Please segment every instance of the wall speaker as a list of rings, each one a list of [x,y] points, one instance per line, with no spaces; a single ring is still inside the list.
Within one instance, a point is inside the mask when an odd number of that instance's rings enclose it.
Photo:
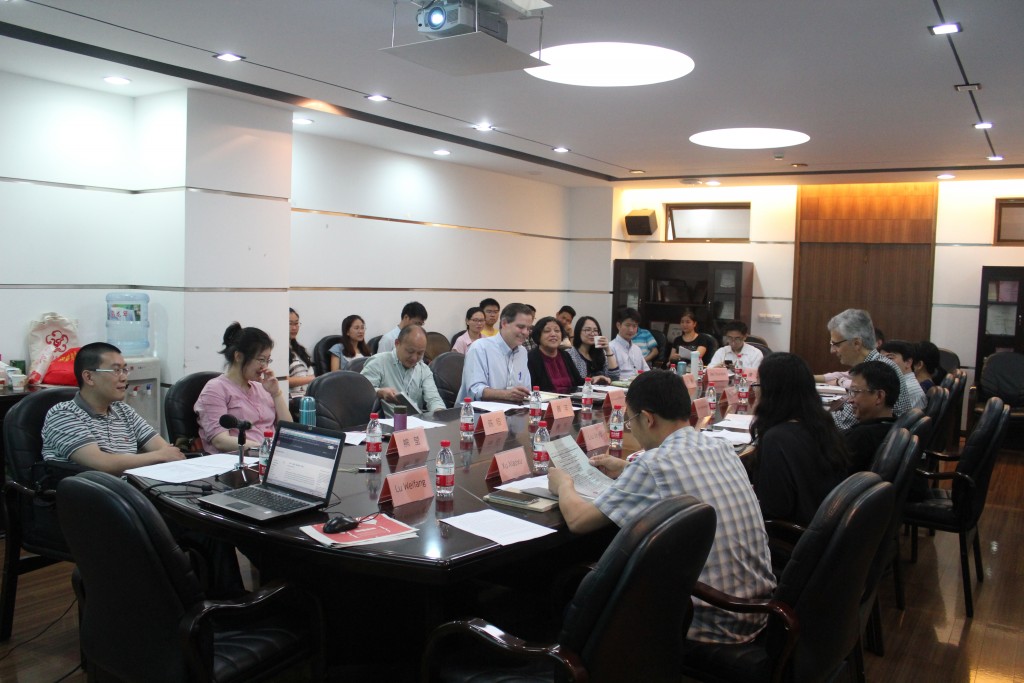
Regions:
[[[656,213],[654,210],[644,209],[640,209],[629,212],[625,217],[625,224],[627,235],[652,235],[656,233],[658,228]]]

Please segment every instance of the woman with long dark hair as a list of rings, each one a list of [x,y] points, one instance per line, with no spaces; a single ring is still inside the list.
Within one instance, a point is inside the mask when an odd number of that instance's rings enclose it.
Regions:
[[[307,385],[312,382],[315,377],[312,367],[313,363],[307,351],[298,341],[297,337],[301,324],[299,316],[293,308],[289,308],[289,376],[288,381],[290,398],[299,398],[305,394]]]
[[[331,371],[346,369],[349,363],[356,358],[372,356],[371,352],[365,341],[365,321],[358,315],[353,314],[346,317],[342,322],[341,331],[343,337],[342,342],[333,346],[329,349]]]
[[[848,456],[841,436],[829,414],[824,409],[815,388],[813,376],[805,361],[794,354],[781,352],[768,355],[759,367],[760,396],[754,414],[751,433],[757,446],[758,464],[754,484],[765,518],[786,520],[801,525],[809,524],[823,499],[846,477]]]
[[[597,320],[589,316],[582,316],[576,322],[573,335],[573,345],[568,349],[569,355],[581,377],[591,377],[593,382],[599,384],[609,384],[619,378],[619,368],[615,355],[608,346],[608,340],[602,336],[601,328]]]

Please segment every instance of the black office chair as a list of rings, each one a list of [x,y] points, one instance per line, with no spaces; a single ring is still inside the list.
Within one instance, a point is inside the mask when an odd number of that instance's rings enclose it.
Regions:
[[[880,607],[877,595],[877,587],[886,568],[891,568],[893,573],[897,605],[900,610],[905,609],[905,595],[900,557],[900,541],[899,530],[903,517],[903,510],[910,488],[911,480],[920,457],[920,439],[909,430],[901,428],[891,430],[871,465],[871,471],[893,486],[894,504],[887,528],[869,572],[861,605],[861,621],[866,630],[865,644],[869,650],[880,656],[884,655],[884,645]],[[930,419],[926,416],[920,419],[917,427],[919,431],[927,431]],[[863,672],[862,662],[858,662],[859,672]],[[921,423],[926,423],[922,429]]]
[[[771,599],[744,599],[727,595],[698,581],[693,595],[725,610],[768,614],[768,625],[753,641],[736,645],[687,641],[684,656],[684,675],[704,681],[724,681],[748,683],[774,681],[795,681],[813,683],[829,680],[855,651],[860,637],[859,607],[869,569],[887,528],[893,505],[893,487],[871,472],[858,472],[837,486],[823,502],[808,528],[802,535]]]
[[[930,441],[922,450],[940,452],[959,448],[963,410],[963,402],[967,379],[965,370],[957,369],[950,372],[942,381],[940,386],[948,391],[949,397],[943,410],[939,416]]]
[[[0,643],[10,640],[19,576],[55,563],[72,559],[58,521],[55,503],[55,489],[58,479],[87,469],[70,462],[44,462],[42,458],[42,428],[46,413],[56,404],[73,398],[78,389],[69,387],[44,389],[31,393],[11,408],[4,419],[3,428],[7,479],[3,487],[3,511],[5,516],[6,534],[2,580],[0,584]],[[23,558],[22,549],[32,554]]]
[[[350,372],[360,373],[370,357],[363,356],[357,358],[351,359],[344,369]]]
[[[339,334],[334,335],[328,335],[319,340],[314,346],[313,351],[313,366],[314,374],[318,377],[330,372],[330,356],[329,349],[336,344],[341,343],[344,337]]]
[[[746,343],[754,343],[759,345],[759,347],[768,347],[766,340],[762,337],[754,335],[748,335],[746,339]]]
[[[151,502],[125,481],[104,472],[89,472],[62,480],[57,488],[61,522],[77,566],[72,582],[80,605],[79,641],[91,680],[107,674],[120,680],[159,683],[185,681],[251,681],[269,678],[313,660],[303,678],[321,677],[323,631],[320,610],[311,599],[284,584],[271,584],[238,600],[206,600],[188,553],[180,548]]]
[[[383,335],[377,335],[369,340],[367,343],[369,348],[370,348],[371,354],[376,354],[378,350],[379,343]]]
[[[427,344],[423,362],[429,365],[433,359],[452,350],[452,345],[446,336],[437,332],[426,332]]]
[[[376,391],[368,379],[359,373],[348,371],[335,371],[317,378],[307,386],[306,395],[316,399],[316,424],[320,427],[336,430],[365,423],[376,404]]]
[[[568,607],[556,644],[529,644],[480,619],[453,621],[438,627],[429,639],[423,658],[421,681],[535,681],[588,680],[594,683],[632,681],[655,683],[680,681],[683,638],[693,614],[689,593],[702,570],[714,537],[717,517],[711,507],[690,496],[680,496],[658,502],[619,531],[592,571],[584,578]]]
[[[939,461],[957,462],[956,470],[952,472],[923,472],[927,479],[937,481],[952,481],[952,490],[934,488],[928,490],[928,498],[922,501],[910,502],[904,506],[904,523],[911,525],[911,561],[917,561],[918,527],[958,534],[966,614],[968,618],[974,617],[969,562],[969,547],[973,545],[977,578],[979,583],[984,580],[980,543],[977,525],[984,508],[992,472],[998,452],[1002,445],[1009,419],[1009,409],[999,397],[992,397],[987,402],[983,413],[975,429],[968,438],[960,456],[936,455]]]
[[[745,343],[753,347],[758,349],[762,352],[763,356],[767,356],[772,353],[772,350],[765,344],[758,342],[751,342],[748,337]]]
[[[172,385],[165,395],[164,404],[165,423],[170,443],[188,451],[198,452],[202,450],[198,421],[194,407],[202,390],[208,382],[221,373],[204,371],[190,374],[180,379]]]
[[[467,329],[462,329],[453,334],[449,339],[451,347],[454,347],[456,340],[463,335],[467,333]]]
[[[667,337],[661,330],[650,330],[650,331],[656,342],[658,347],[658,354],[654,360],[650,363],[651,367],[663,367],[668,356],[668,349],[669,349]]]
[[[954,351],[945,348],[939,347],[939,366],[948,373],[951,373],[960,368],[960,358]]]
[[[438,392],[448,409],[453,407],[461,385],[465,356],[459,352],[450,351],[435,358],[430,365]]]

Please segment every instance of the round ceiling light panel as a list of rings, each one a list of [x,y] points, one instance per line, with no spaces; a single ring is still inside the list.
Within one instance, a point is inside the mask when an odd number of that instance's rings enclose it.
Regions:
[[[706,131],[694,134],[688,139],[693,143],[704,146],[727,149],[769,149],[787,147],[802,144],[809,141],[810,137],[802,132],[782,129],[766,128],[732,128]]]
[[[690,57],[677,51],[651,45],[610,42],[596,42],[559,45],[535,52],[531,55],[546,62],[550,65],[525,69],[528,74],[537,78],[562,84],[595,87],[617,87],[646,85],[674,80],[689,74],[694,68],[694,62]]]

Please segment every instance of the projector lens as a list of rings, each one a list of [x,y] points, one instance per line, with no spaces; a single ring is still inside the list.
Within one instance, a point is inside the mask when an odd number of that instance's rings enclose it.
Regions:
[[[434,7],[427,11],[425,18],[426,24],[430,29],[439,29],[444,26],[446,19],[446,10],[442,7]]]

